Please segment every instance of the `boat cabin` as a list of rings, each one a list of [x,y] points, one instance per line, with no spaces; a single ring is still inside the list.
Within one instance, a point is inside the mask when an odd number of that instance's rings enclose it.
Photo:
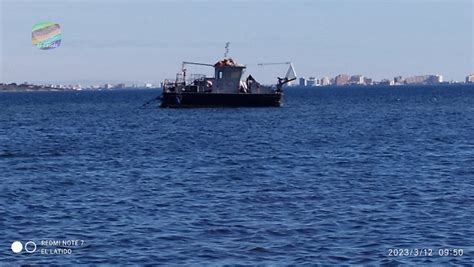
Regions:
[[[214,64],[215,74],[215,78],[213,86],[213,92],[220,93],[235,93],[239,92],[239,89],[241,85],[241,79],[245,66],[237,64],[230,58],[226,58],[221,60]]]

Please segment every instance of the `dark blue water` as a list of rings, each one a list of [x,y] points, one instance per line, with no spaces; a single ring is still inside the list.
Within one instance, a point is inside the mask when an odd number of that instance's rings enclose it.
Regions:
[[[135,264],[193,265],[256,264],[272,265],[411,264],[473,264],[474,254],[474,86],[431,87],[288,89],[285,96],[285,106],[281,108],[159,109],[155,103],[139,109],[142,104],[160,93],[155,91],[7,93],[0,93],[0,264]],[[40,252],[42,240],[83,240],[83,245],[72,247],[71,255],[47,255]],[[14,240],[36,242],[39,246],[34,253],[13,253],[9,247]],[[432,249],[432,256],[389,256],[390,249]],[[439,256],[439,249],[463,249],[463,256]]]

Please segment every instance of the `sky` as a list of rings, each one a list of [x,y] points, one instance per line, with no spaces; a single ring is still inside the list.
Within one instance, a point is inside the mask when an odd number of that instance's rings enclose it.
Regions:
[[[0,82],[63,83],[83,83],[88,84],[109,82],[158,83],[166,78],[173,78],[180,69],[182,61],[214,63],[224,56],[226,42],[230,42],[229,56],[247,66],[246,74],[251,74],[261,82],[276,83],[276,77],[285,75],[287,66],[281,65],[258,67],[258,63],[292,61],[299,77],[333,77],[341,73],[364,75],[378,80],[386,78],[427,74],[442,74],[445,80],[464,81],[466,74],[474,73],[473,44],[474,28],[473,23],[474,5],[472,0],[392,0],[335,0],[331,1],[305,0],[251,0],[229,1],[207,0],[202,1],[124,0],[0,0]],[[31,44],[31,29],[35,23],[49,21],[61,24],[62,42],[60,47],[52,50],[40,50]],[[189,66],[189,73],[212,74],[212,68]]]

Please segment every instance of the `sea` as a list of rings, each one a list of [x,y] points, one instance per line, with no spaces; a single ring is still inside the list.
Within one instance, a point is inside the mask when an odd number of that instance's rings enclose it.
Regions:
[[[159,90],[90,91],[66,92],[12,92],[0,94],[0,265],[111,265],[220,266],[225,265],[254,266],[429,265],[472,265],[474,261],[474,86],[460,85],[426,86],[286,88],[282,108],[224,108],[160,109],[158,100]]]

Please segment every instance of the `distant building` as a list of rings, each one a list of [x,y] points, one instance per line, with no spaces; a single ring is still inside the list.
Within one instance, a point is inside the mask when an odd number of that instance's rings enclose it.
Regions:
[[[474,74],[471,74],[467,76],[466,79],[466,83],[474,83]]]
[[[443,83],[443,76],[438,74],[436,75],[430,75],[428,79],[428,83],[431,84],[436,84]]]
[[[125,88],[125,84],[124,83],[120,83],[116,85],[115,88],[118,89],[124,89]]]
[[[435,84],[442,83],[443,81],[443,76],[441,75],[421,75],[417,76],[407,77],[405,80],[405,84]]]
[[[105,84],[104,87],[106,89],[112,89],[113,87],[113,85],[111,84]]]
[[[339,86],[342,85],[346,85],[349,81],[349,76],[346,74],[340,74],[335,77],[335,84]]]
[[[354,75],[350,77],[349,82],[349,83],[354,84],[361,85],[365,84],[364,76],[360,75]]]
[[[404,81],[402,77],[403,76],[396,76],[398,77],[394,77],[394,84],[396,85],[400,85],[404,83]]]
[[[413,77],[408,77],[405,79],[405,83],[408,84],[421,84],[425,82],[426,82],[427,78],[427,76],[411,76]]]
[[[316,78],[314,77],[308,77],[310,78],[306,81],[306,85],[309,86],[317,86],[318,84],[318,82]]]
[[[384,79],[380,81],[379,84],[380,85],[394,85],[394,81],[389,79]]]
[[[302,78],[299,78],[299,86],[306,86],[306,79],[304,77],[300,77]]]
[[[367,85],[372,85],[373,83],[373,79],[371,78],[364,77],[364,84]]]
[[[151,88],[154,86],[150,83],[147,83],[143,86],[146,88]]]
[[[322,79],[321,77],[320,84],[322,86],[326,86],[331,85],[331,82],[329,77],[323,77]]]

